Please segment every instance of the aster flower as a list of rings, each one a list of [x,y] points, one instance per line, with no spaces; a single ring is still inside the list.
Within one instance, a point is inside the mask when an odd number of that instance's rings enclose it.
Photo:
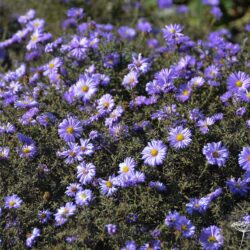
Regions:
[[[239,178],[236,180],[235,178],[231,178],[226,181],[226,184],[232,194],[233,193],[235,195],[246,196],[248,194],[249,190],[249,181],[247,179],[243,179]]]
[[[109,235],[113,235],[117,233],[118,230],[117,225],[113,224],[108,224],[106,225],[105,226],[105,227]]]
[[[115,53],[112,53],[106,56],[104,60],[104,66],[108,68],[114,68],[120,61],[120,55],[118,53],[114,52]]]
[[[136,35],[136,31],[132,28],[127,26],[121,26],[118,30],[118,32],[121,38],[128,40],[132,40]]]
[[[227,81],[227,86],[229,91],[237,93],[238,92],[242,90],[245,90],[250,87],[250,76],[243,72],[239,71],[240,72],[235,72],[230,75]]]
[[[58,70],[63,64],[63,60],[60,58],[57,57],[53,59],[44,67],[44,73],[42,73],[46,76],[50,76],[53,75],[53,74],[58,72]]]
[[[132,71],[134,71],[138,73],[145,73],[149,70],[150,66],[149,59],[147,58],[143,58],[140,52],[137,57],[137,55],[133,55],[132,58],[132,63],[128,65],[128,69]]]
[[[125,174],[125,175],[130,173],[133,172],[136,165],[136,163],[134,159],[130,157],[128,157],[124,160],[125,161],[119,164],[119,169],[118,173],[121,174]]]
[[[121,106],[117,106],[110,114],[109,118],[106,118],[105,121],[105,126],[109,126],[109,127],[111,126],[118,121],[118,120],[122,115],[124,111],[124,110]]]
[[[20,157],[23,158],[32,158],[36,156],[37,152],[37,146],[36,148],[35,144],[30,144],[28,145],[26,144],[22,146],[20,150]]]
[[[217,250],[218,250],[222,248],[224,241],[223,235],[221,233],[221,229],[216,226],[212,225],[212,226],[205,228],[203,228],[199,238],[202,249],[207,250],[212,250],[210,249]]]
[[[171,128],[169,132],[168,140],[171,146],[177,149],[179,149],[187,147],[191,142],[191,131],[187,128],[184,129],[182,126],[179,126],[175,128]]]
[[[117,190],[117,186],[119,185],[117,179],[118,178],[114,176],[110,176],[107,181],[103,180],[104,179],[99,179],[99,183],[102,196],[103,195],[108,196],[112,196]]]
[[[97,107],[98,111],[110,113],[112,110],[115,104],[114,103],[113,97],[109,94],[106,94],[102,96],[98,101],[98,105]]]
[[[94,146],[91,142],[90,144],[90,139],[85,139],[85,140],[81,138],[80,141],[80,149],[83,154],[84,155],[91,156],[94,152]]]
[[[86,185],[92,182],[93,178],[95,177],[96,171],[96,167],[91,163],[87,163],[82,162],[83,163],[79,163],[81,164],[77,166],[77,177],[79,180],[81,184]]]
[[[138,81],[138,73],[134,71],[129,72],[126,76],[125,74],[122,84],[125,88],[129,90],[130,89],[132,89],[137,85]]]
[[[192,90],[187,84],[183,84],[185,85],[181,85],[176,95],[177,100],[182,101],[180,102],[184,102],[187,101],[190,97]]]
[[[65,163],[67,164],[71,164],[75,162],[80,161],[83,159],[82,156],[83,153],[82,152],[80,149],[80,146],[78,144],[71,142],[69,142],[68,145],[69,148],[65,149],[65,147],[62,152],[57,152],[57,156],[62,157],[60,158],[65,158]]]
[[[43,211],[39,211],[38,214],[39,222],[43,224],[47,223],[48,221],[51,217],[52,213],[48,210],[41,210]]]
[[[68,118],[63,120],[59,125],[58,130],[59,136],[65,140],[67,142],[74,142],[76,138],[80,137],[82,133],[83,130],[81,122],[76,118],[72,117],[68,117]]]
[[[92,78],[89,77],[84,75],[85,76],[81,76],[80,78],[77,82],[74,87],[74,93],[77,98],[83,98],[81,99],[85,102],[90,100],[92,96],[96,93],[97,89],[96,85]]]
[[[203,120],[199,120],[197,123],[197,127],[198,126],[202,134],[207,134],[209,131],[209,126],[213,125],[215,122],[213,118],[212,117],[208,117]]]
[[[16,209],[20,207],[23,202],[21,198],[15,194],[8,196],[5,197],[5,208],[11,209],[15,208]]]
[[[29,234],[28,235],[26,239],[26,246],[28,247],[32,247],[34,244],[36,240],[36,238],[40,236],[41,230],[37,228],[35,228],[31,231],[33,232]]]
[[[245,170],[249,172],[250,170],[250,148],[249,146],[247,147],[243,147],[242,151],[240,152],[238,161],[240,166]]]
[[[80,184],[76,183],[72,183],[68,186],[67,187],[65,193],[67,195],[70,197],[75,197],[77,192],[82,191],[82,186],[81,188]]]
[[[152,188],[157,190],[161,192],[165,192],[167,189],[166,185],[163,183],[159,181],[155,181],[157,182],[150,181],[149,186]]]
[[[176,226],[176,222],[177,222],[180,216],[181,215],[177,212],[176,211],[172,212],[170,211],[166,217],[165,220],[166,227],[167,226],[171,228],[175,227]]]
[[[78,191],[76,194],[75,199],[75,203],[79,206],[88,206],[90,202],[93,198],[93,195],[91,190],[87,189],[81,191]]]
[[[9,147],[0,147],[0,159],[7,159],[9,155],[10,150]]]
[[[66,47],[62,46],[62,49],[67,49],[65,50],[69,52],[69,56],[78,60],[82,60],[86,58],[87,53],[89,46],[89,42],[87,38],[85,37],[81,38],[77,36],[76,36],[70,41],[69,45],[66,45]]]
[[[210,202],[211,201],[210,198],[206,197],[200,199],[194,198],[195,199],[190,199],[190,202],[186,204],[186,209],[187,213],[192,215],[195,212],[203,213],[209,208]]]
[[[176,222],[176,230],[178,230],[184,238],[189,238],[194,235],[195,231],[195,226],[190,222],[192,221],[188,220],[185,216],[180,216]]]
[[[144,33],[150,33],[152,31],[152,27],[150,23],[144,20],[139,20],[137,24],[137,29]]]
[[[136,250],[137,247],[135,241],[127,241],[125,244],[125,246],[120,249],[122,250]]]
[[[222,144],[221,140],[220,142],[214,142],[206,144],[203,148],[203,153],[206,157],[207,160],[209,164],[214,165],[218,165],[219,167],[224,166],[228,158],[229,154],[229,153],[226,147],[222,145]]]
[[[144,148],[141,154],[142,154],[142,158],[144,161],[144,163],[150,166],[154,166],[161,165],[163,162],[167,154],[167,149],[163,142],[160,140],[153,140],[150,142],[148,142],[148,146]]]
[[[75,205],[71,202],[67,202],[66,205],[59,208],[56,213],[55,216],[56,225],[60,226],[66,223],[68,219],[68,217],[69,217],[75,214],[76,209],[76,205]]]

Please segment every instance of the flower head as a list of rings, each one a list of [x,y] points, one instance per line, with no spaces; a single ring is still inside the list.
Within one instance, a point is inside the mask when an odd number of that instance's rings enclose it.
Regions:
[[[171,128],[169,132],[168,140],[171,146],[177,149],[184,148],[188,146],[191,142],[191,132],[188,128],[184,128],[181,126],[179,126],[175,128]]]

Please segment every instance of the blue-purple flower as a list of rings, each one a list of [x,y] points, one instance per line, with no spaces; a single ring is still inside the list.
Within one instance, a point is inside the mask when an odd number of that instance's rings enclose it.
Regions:
[[[168,140],[171,146],[177,149],[185,148],[186,147],[190,144],[192,140],[191,139],[191,132],[188,128],[184,128],[181,126],[179,126],[175,128],[171,128],[169,132]]]
[[[249,146],[247,147],[243,147],[242,151],[240,152],[238,161],[240,166],[245,170],[248,171],[250,171],[250,148]]]

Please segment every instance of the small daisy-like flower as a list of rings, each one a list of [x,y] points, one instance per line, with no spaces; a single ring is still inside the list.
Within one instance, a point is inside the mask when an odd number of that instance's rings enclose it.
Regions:
[[[135,87],[137,85],[138,81],[138,73],[134,71],[129,72],[126,76],[125,74],[122,84],[126,89],[131,89]]]
[[[214,250],[218,250],[223,246],[224,240],[224,239],[221,233],[221,229],[214,225],[211,226],[206,228],[203,228],[199,238],[200,243],[202,247],[202,249],[207,250],[213,249]]]
[[[40,223],[45,224],[43,223],[47,223],[50,218],[52,214],[49,210],[43,210],[38,212],[38,216]]]
[[[116,225],[114,224],[109,224],[105,225],[105,227],[109,235],[113,235],[117,233],[117,229],[118,230]]]
[[[138,57],[137,55],[133,55],[132,58],[132,62],[133,60],[132,64],[129,64],[128,67],[129,70],[134,71],[138,73],[146,73],[149,69],[150,65],[149,60],[148,58],[143,58],[141,54],[142,53],[138,54]]]
[[[124,160],[125,161],[119,164],[119,169],[118,173],[121,174],[128,174],[134,171],[134,169],[136,165],[136,163],[134,159],[130,157],[128,157]]]
[[[5,199],[5,208],[11,209],[15,208],[19,208],[23,202],[22,199],[15,194],[14,194],[10,196],[6,196]]]
[[[0,147],[0,159],[7,159],[9,155],[10,150],[9,147]]]
[[[114,103],[113,97],[109,94],[106,94],[102,96],[98,101],[98,105],[97,107],[98,111],[105,112],[109,112],[107,113],[111,112],[115,104]]]
[[[226,147],[222,145],[222,144],[221,140],[220,142],[214,142],[206,144],[203,148],[203,153],[206,157],[207,160],[209,164],[214,165],[218,165],[219,167],[224,166],[229,155],[229,153]]]
[[[80,184],[76,183],[72,183],[68,186],[67,186],[65,194],[69,196],[70,197],[75,197],[76,193],[80,191],[82,191],[82,186],[81,188]]]
[[[176,224],[176,230],[177,230],[181,233],[184,238],[188,238],[194,235],[195,231],[195,227],[190,220],[189,220],[184,216],[180,216],[177,221]]]
[[[142,154],[142,158],[144,161],[144,163],[150,166],[154,166],[161,165],[163,162],[167,154],[167,149],[163,142],[160,140],[153,140],[150,142],[148,142],[148,146],[143,149]]]
[[[197,199],[198,198],[190,199],[190,202],[186,204],[186,210],[188,214],[193,214],[195,212],[204,213],[209,207],[211,201],[210,198],[206,197],[205,198]]]
[[[187,101],[190,97],[192,90],[188,85],[184,84],[182,85],[181,85],[179,89],[177,94],[176,95],[177,100],[182,101],[180,102],[184,102]]]
[[[79,180],[81,184],[86,185],[92,182],[93,178],[95,177],[96,171],[96,167],[91,163],[87,163],[82,162],[83,163],[79,163],[81,164],[77,166],[77,177]]]
[[[249,186],[249,180],[245,179],[238,178],[237,181],[235,178],[231,178],[226,181],[226,184],[232,194],[233,193],[235,195],[246,196],[248,193],[250,189]]]
[[[246,147],[243,147],[242,151],[240,152],[238,161],[240,166],[245,170],[248,171],[250,171],[250,146]]]
[[[247,89],[250,85],[250,76],[243,72],[239,71],[240,72],[235,72],[230,75],[227,82],[228,89],[229,91],[237,93],[239,91]]]
[[[36,155],[37,151],[37,149],[35,145],[34,144],[26,145],[27,144],[23,145],[20,151],[20,157],[25,158],[32,158]]]
[[[44,73],[42,73],[46,76],[49,76],[55,74],[53,73],[57,73],[59,68],[63,65],[63,60],[60,58],[57,57],[53,59],[44,67]]]
[[[67,202],[66,205],[59,208],[56,213],[55,216],[56,225],[60,226],[61,225],[65,224],[67,222],[68,218],[69,217],[75,214],[76,209],[76,205],[75,205],[71,202]]]
[[[82,76],[77,82],[74,88],[74,93],[76,97],[81,98],[85,102],[90,100],[92,96],[96,93],[97,89],[96,84],[93,80],[93,79],[87,76]]]
[[[68,117],[68,118],[63,120],[59,125],[58,130],[59,136],[65,140],[67,142],[74,142],[76,138],[80,137],[82,133],[83,130],[81,122],[77,119],[73,117]]]
[[[27,235],[26,244],[27,247],[31,247],[33,246],[35,242],[37,237],[39,237],[41,232],[40,229],[36,228],[35,228],[31,231],[33,232]]]
[[[104,179],[99,179],[100,188],[101,190],[101,194],[105,195],[106,196],[112,196],[117,190],[118,182],[116,177],[114,176],[110,176],[107,181],[103,180]]]
[[[75,203],[80,206],[85,206],[89,205],[90,201],[93,199],[93,195],[91,190],[87,189],[77,192],[76,196],[75,197]]]
[[[191,142],[191,132],[188,128],[184,128],[181,126],[179,126],[175,128],[171,128],[169,132],[168,140],[171,146],[177,149],[184,148],[188,146]]]
[[[94,146],[92,143],[91,144],[89,139],[83,140],[85,139],[80,139],[80,149],[83,154],[84,155],[91,156],[94,152]]]

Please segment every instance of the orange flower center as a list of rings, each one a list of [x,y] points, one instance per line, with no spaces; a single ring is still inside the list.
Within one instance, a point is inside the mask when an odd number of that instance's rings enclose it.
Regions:
[[[66,130],[68,134],[72,134],[74,131],[73,126],[72,128],[71,126],[66,129]]]
[[[82,88],[82,92],[86,93],[87,91],[88,93],[89,87],[86,85],[84,85]]]

